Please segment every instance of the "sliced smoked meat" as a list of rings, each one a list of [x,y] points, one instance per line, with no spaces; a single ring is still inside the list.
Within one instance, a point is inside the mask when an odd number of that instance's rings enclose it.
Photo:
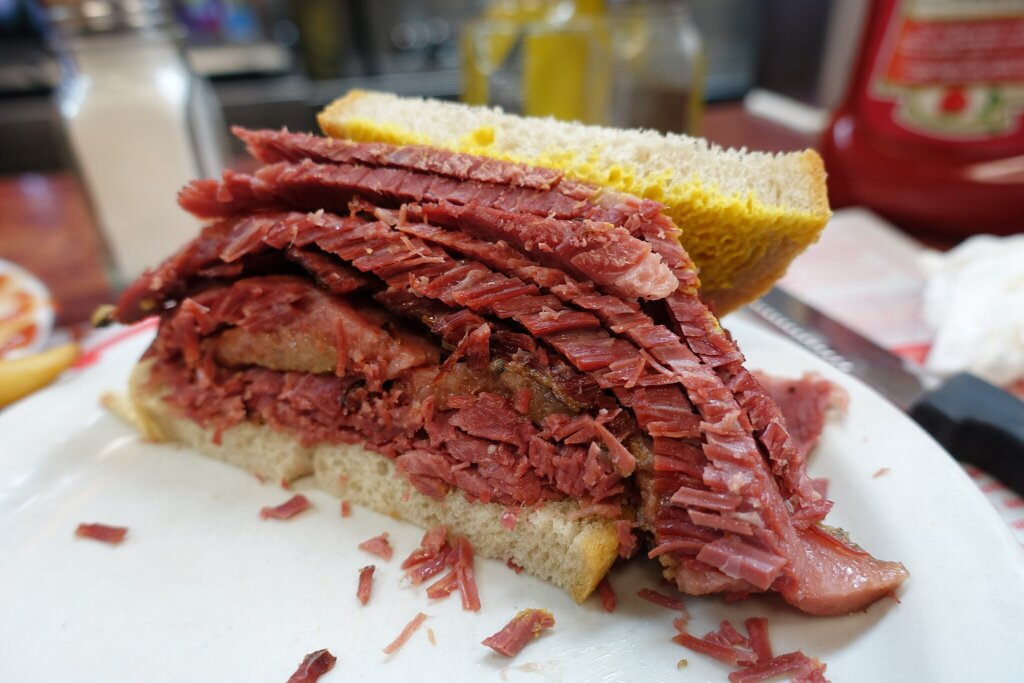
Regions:
[[[370,299],[437,335],[447,357],[397,369],[396,381],[406,397],[419,396],[414,420],[402,401],[369,411],[368,418],[403,426],[377,445],[424,494],[438,496],[456,488],[473,499],[520,503],[564,496],[600,501],[628,493],[624,481],[639,494],[640,525],[655,537],[650,555],[659,558],[681,589],[691,593],[772,590],[813,614],[858,610],[896,587],[907,574],[901,565],[876,560],[819,524],[830,508],[806,474],[806,439],[794,437],[769,390],[742,366],[742,354],[699,297],[699,282],[692,262],[678,242],[679,230],[652,202],[566,180],[554,172],[422,147],[344,142],[285,132],[236,131],[266,166],[253,174],[226,173],[220,181],[197,181],[181,192],[180,203],[200,217],[218,219],[194,242],[129,288],[119,303],[117,317],[126,322],[163,309],[167,331],[181,340],[177,359],[195,369],[208,351],[207,308],[200,300],[211,278],[247,278],[252,260],[281,254],[335,297]],[[337,375],[372,366],[352,359],[337,331],[331,336]],[[347,431],[332,438],[377,439],[382,428],[342,421]],[[238,396],[218,407],[229,421],[243,418],[254,407]],[[236,351],[248,325],[214,330]],[[362,379],[371,392],[382,392],[385,373],[378,369]],[[293,336],[285,340],[258,339],[250,346],[269,347],[303,339]],[[438,365],[431,381],[416,378],[419,368]],[[311,417],[298,411],[276,423]],[[201,408],[204,387],[189,399]],[[347,395],[354,388],[338,386],[332,390]]]

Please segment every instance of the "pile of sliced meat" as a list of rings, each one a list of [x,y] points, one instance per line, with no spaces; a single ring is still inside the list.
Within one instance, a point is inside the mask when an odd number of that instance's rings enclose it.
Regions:
[[[301,442],[364,443],[389,458],[420,492],[437,498],[457,489],[472,500],[526,506],[557,499],[634,507],[668,576],[686,593],[778,591],[786,601],[811,614],[838,614],[858,610],[894,590],[907,574],[901,564],[878,561],[821,523],[830,508],[806,473],[804,447],[789,435],[777,403],[743,364],[743,355],[701,300],[695,267],[679,243],[680,230],[650,201],[604,191],[562,177],[558,172],[423,147],[356,143],[288,132],[235,131],[265,166],[253,174],[226,172],[221,180],[197,180],[182,191],[179,204],[209,224],[197,239],[131,286],[120,302],[116,317],[126,323],[160,310],[164,322],[151,352],[156,379],[173,388],[166,398],[195,420],[220,431],[248,418],[294,434]]]

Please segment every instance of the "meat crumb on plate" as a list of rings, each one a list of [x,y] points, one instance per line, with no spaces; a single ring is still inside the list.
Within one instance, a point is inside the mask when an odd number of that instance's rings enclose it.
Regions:
[[[617,604],[617,597],[607,575],[601,579],[597,587],[597,590],[602,606],[606,612],[613,612]]]
[[[393,556],[393,549],[389,541],[387,531],[359,544],[359,548],[367,552],[378,556],[388,562]]]
[[[422,624],[427,617],[424,613],[420,612],[406,625],[394,641],[382,650],[387,654],[391,654],[398,650],[408,641],[411,636]]]
[[[369,565],[360,569],[359,574],[357,593],[356,594],[361,604],[365,606],[368,602],[371,596],[373,575],[375,570],[375,565]]]
[[[727,619],[721,622],[718,630],[709,632],[699,638],[686,631],[686,620],[677,619],[674,623],[678,633],[671,639],[686,648],[718,660],[737,668],[728,675],[730,683],[755,683],[787,675],[796,683],[827,683],[825,676],[826,664],[797,650],[774,657],[768,631],[768,621],[764,618],[750,618],[743,622],[748,635],[743,635]]]
[[[653,590],[645,588],[638,591],[637,596],[645,600],[668,609],[679,611],[685,614],[687,613],[687,609],[684,603],[678,599]]]
[[[262,508],[259,516],[263,519],[271,519],[286,520],[291,518],[311,507],[309,500],[303,494],[296,494],[286,502],[274,507],[268,506]]]
[[[549,611],[541,609],[526,609],[515,615],[501,630],[485,639],[482,644],[507,657],[512,657],[519,653],[529,642],[538,637],[542,631],[552,628],[555,624],[555,619]]]
[[[334,668],[336,661],[336,657],[331,654],[327,649],[321,649],[306,655],[295,672],[291,676],[286,683],[315,683],[321,676]]]
[[[406,577],[414,584],[419,584],[441,572],[449,564],[448,559],[451,553],[451,548],[447,539],[447,528],[441,525],[427,531],[422,538],[420,547],[414,550],[401,564],[401,568],[406,571]]]
[[[128,527],[123,527],[111,526],[99,523],[81,523],[77,528],[75,534],[77,537],[86,538],[103,542],[113,545],[118,545],[123,541],[128,531]]]

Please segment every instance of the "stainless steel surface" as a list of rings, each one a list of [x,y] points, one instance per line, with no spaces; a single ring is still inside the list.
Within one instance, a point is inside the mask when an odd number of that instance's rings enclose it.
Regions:
[[[859,378],[905,411],[921,393],[938,385],[937,380],[909,361],[904,360],[853,330],[776,287],[757,301],[748,304],[747,309],[758,319],[774,329],[783,333],[838,369]]]

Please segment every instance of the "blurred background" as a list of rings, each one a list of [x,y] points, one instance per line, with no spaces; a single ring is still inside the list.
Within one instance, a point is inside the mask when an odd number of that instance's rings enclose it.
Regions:
[[[661,78],[660,93],[646,92],[648,110],[662,109],[661,119],[635,112],[640,122],[667,130],[701,130],[699,118],[687,98],[709,103],[736,102],[754,88],[767,88],[812,103],[827,104],[841,93],[841,84],[824,70],[833,69],[840,81],[852,62],[861,11],[838,5],[865,6],[863,0],[692,0],[688,2],[523,1],[443,0],[175,0],[171,5],[180,27],[187,62],[196,74],[210,79],[227,124],[314,129],[314,112],[351,88],[372,88],[400,93],[501,104],[512,111],[557,115],[603,123],[630,123],[628,107],[638,83],[625,83],[623,63],[632,59],[633,80]],[[61,79],[60,58],[52,43],[44,6],[30,0],[0,0],[0,173],[53,170],[65,166],[52,94]],[[825,59],[830,24],[842,13],[841,54]],[[625,36],[602,35],[599,25],[624,16],[632,22]],[[609,67],[618,58],[620,68],[616,99]],[[645,31],[645,23],[661,32],[657,36]],[[638,73],[656,67],[666,74]],[[578,91],[590,90],[590,102]]]
[[[0,257],[33,271],[55,295],[57,324],[80,323],[129,280],[194,234],[195,223],[174,205],[175,192],[190,179],[249,164],[228,125],[316,130],[316,111],[355,87],[498,106],[516,113],[700,135],[723,146],[778,152],[815,148],[825,157],[832,207],[866,207],[929,246],[947,249],[974,233],[1015,234],[1024,226],[1024,0],[0,0]]]

